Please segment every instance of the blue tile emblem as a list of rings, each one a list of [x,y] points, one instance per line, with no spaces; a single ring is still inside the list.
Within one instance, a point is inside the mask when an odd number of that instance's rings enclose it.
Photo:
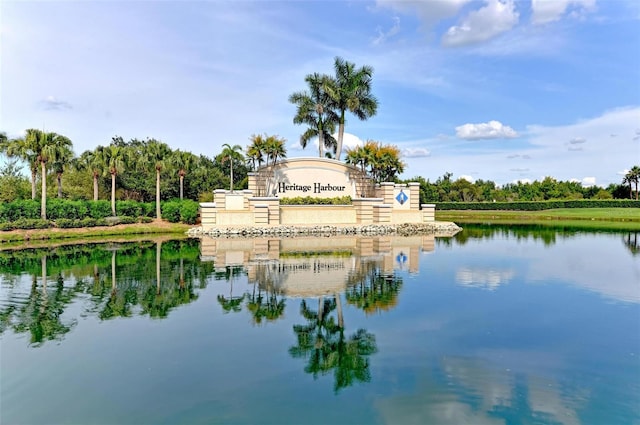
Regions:
[[[399,194],[397,195],[395,199],[402,205],[409,199],[407,195],[401,190]]]

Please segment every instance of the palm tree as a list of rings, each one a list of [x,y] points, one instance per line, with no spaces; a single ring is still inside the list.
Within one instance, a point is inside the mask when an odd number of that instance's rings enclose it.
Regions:
[[[638,200],[639,199],[638,192],[638,187],[640,183],[640,166],[636,166],[638,165],[632,167],[628,174],[630,175],[630,185],[632,181],[635,185],[636,198],[634,199]]]
[[[28,164],[31,174],[31,199],[35,201],[36,195],[36,183],[38,167],[38,162],[36,153],[27,142],[26,138],[18,138],[6,140],[0,145],[0,152],[4,153],[10,158],[14,157]]]
[[[50,133],[35,129],[28,129],[25,140],[30,149],[37,155],[37,161],[40,165],[41,169],[41,181],[42,185],[41,194],[41,218],[46,220],[46,166],[48,162],[53,161],[57,158],[63,155],[64,150],[71,149],[72,143],[67,137],[52,132]]]
[[[68,147],[64,147],[56,152],[52,162],[53,168],[56,174],[57,188],[57,197],[62,199],[62,175],[67,167],[72,164],[74,158],[74,154],[72,150]]]
[[[261,166],[265,159],[265,147],[266,143],[267,135],[257,135],[255,134],[250,137],[251,144],[247,148],[247,153],[246,153],[248,164],[250,163],[252,168],[254,171]]]
[[[145,161],[153,164],[156,172],[156,218],[161,219],[160,192],[161,171],[165,166],[165,161],[171,155],[171,150],[167,144],[151,139],[146,146],[143,154]]]
[[[195,157],[192,153],[179,150],[177,150],[172,154],[171,161],[178,170],[180,189],[180,200],[183,200],[184,190],[184,178],[188,171],[196,161],[197,157]]]
[[[319,153],[319,157],[323,157],[323,147],[336,149],[337,144],[335,139],[332,135],[339,120],[335,110],[330,106],[331,99],[325,89],[331,82],[331,76],[314,73],[306,76],[305,79],[309,87],[309,91],[296,92],[289,96],[289,101],[297,106],[296,114],[293,120],[294,124],[306,124],[310,127],[300,136],[300,144],[305,149],[309,141],[315,137],[318,137]]]
[[[222,145],[223,149],[222,154],[222,161],[229,161],[230,167],[230,191],[233,191],[233,164],[234,160],[237,160],[241,156],[242,148],[240,145],[235,145],[231,146],[226,143]]]
[[[111,177],[111,203],[112,215],[116,217],[115,198],[116,176],[124,171],[127,160],[127,151],[125,147],[112,144],[99,151],[99,162],[105,165],[105,171],[109,173]]]
[[[278,159],[285,158],[287,157],[287,153],[285,147],[286,139],[273,135],[267,137],[265,141],[265,152],[268,159],[271,159],[272,163],[271,165],[275,165]],[[268,160],[267,163],[268,166]]]
[[[74,164],[76,169],[80,171],[84,170],[88,170],[92,173],[93,187],[93,200],[98,201],[98,178],[100,174],[106,167],[101,161],[104,157],[100,152],[105,148],[102,146],[98,146],[93,152],[88,150],[82,153],[76,160]]]
[[[329,81],[325,86],[325,90],[331,99],[330,107],[338,113],[338,121],[339,127],[336,152],[336,159],[340,160],[343,144],[343,140],[345,121],[345,114],[347,110],[352,113],[361,120],[365,120],[375,115],[377,111],[378,101],[371,93],[373,68],[369,66],[364,66],[356,70],[355,64],[344,60],[336,56],[334,65],[335,73],[335,80]]]

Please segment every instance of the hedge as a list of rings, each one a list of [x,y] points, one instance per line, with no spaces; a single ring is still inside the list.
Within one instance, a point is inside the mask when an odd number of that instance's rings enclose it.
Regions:
[[[280,205],[352,205],[352,198],[349,196],[336,197],[328,198],[319,198],[308,196],[304,197],[295,197],[289,198],[285,197],[280,199]]]
[[[436,210],[507,210],[530,211],[538,211],[550,209],[567,208],[640,208],[640,201],[628,199],[624,200],[612,200],[587,199],[583,200],[563,200],[543,201],[509,202],[435,202]]]
[[[191,200],[176,200],[168,201],[161,204],[162,217],[172,223],[181,222],[188,224],[195,224],[197,220],[199,211],[199,203]]]

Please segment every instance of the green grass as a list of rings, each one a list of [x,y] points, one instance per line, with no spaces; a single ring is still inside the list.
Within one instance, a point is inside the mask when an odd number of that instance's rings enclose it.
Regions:
[[[452,221],[460,224],[467,223],[525,224],[532,224],[553,227],[566,227],[586,229],[621,230],[640,230],[640,210],[635,208],[572,208],[567,209],[555,209],[539,211],[490,211],[456,210],[436,211],[436,220],[443,221]]]
[[[183,235],[193,226],[180,223],[165,223],[161,225],[153,223],[149,223],[139,224],[123,225],[111,227],[80,228],[72,229],[51,229],[29,230],[18,230],[7,232],[0,232],[0,244],[30,241],[73,239],[102,238],[117,236],[150,235],[159,235],[166,234]]]

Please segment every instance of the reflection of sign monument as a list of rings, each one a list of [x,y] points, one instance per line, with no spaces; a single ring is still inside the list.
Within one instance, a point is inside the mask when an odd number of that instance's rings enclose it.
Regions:
[[[242,264],[246,268],[249,281],[260,283],[268,276],[269,284],[277,286],[278,291],[288,296],[310,297],[331,294],[344,291],[346,286],[369,265],[375,265],[383,274],[392,275],[397,270],[418,271],[420,252],[430,251],[434,250],[434,235],[422,235],[411,237],[394,237],[390,236],[368,237],[301,238],[285,239],[225,239],[205,238],[201,239],[201,260],[206,261],[215,261],[216,268]]]

